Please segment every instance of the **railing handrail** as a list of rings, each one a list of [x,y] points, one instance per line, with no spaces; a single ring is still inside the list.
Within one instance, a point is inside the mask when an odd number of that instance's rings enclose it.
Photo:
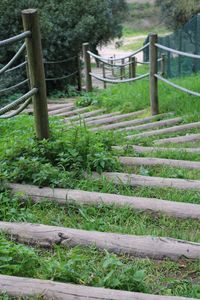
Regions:
[[[73,60],[77,58],[77,56],[72,56],[74,57],[71,57],[67,59],[60,60],[54,61],[48,61],[44,60],[44,64],[56,64],[65,63],[69,61]]]
[[[200,55],[198,55],[186,52],[181,51],[171,48],[164,46],[160,44],[156,43],[155,46],[158,48],[172,53],[183,56],[197,59],[200,59]]]
[[[31,36],[31,31],[25,31],[17,35],[7,39],[0,41],[0,47],[2,46],[6,46],[11,44],[25,39],[26,38]]]
[[[23,44],[17,52],[9,62],[1,69],[0,70],[0,75],[4,73],[4,72],[10,68],[10,67],[18,58],[25,49],[26,48],[26,44],[24,42]]]
[[[174,83],[169,80],[168,80],[162,76],[158,74],[155,74],[155,77],[173,87],[181,91],[189,94],[195,96],[200,97],[200,93],[196,92],[186,88],[182,87],[181,86]]]
[[[126,56],[114,58],[111,57],[111,58],[100,57],[102,56],[97,55],[90,51],[87,51],[87,53],[91,55],[93,57],[99,60],[100,60],[105,63],[109,61],[117,61],[129,58],[134,57],[139,53],[149,46],[149,43],[145,44],[145,45],[134,52]]]
[[[93,73],[90,73],[91,76],[101,81],[108,83],[116,84],[119,83],[126,83],[135,81],[140,80],[149,76],[149,73],[147,73],[143,75],[133,78],[130,78],[122,80],[114,80],[102,77],[97,75]]]

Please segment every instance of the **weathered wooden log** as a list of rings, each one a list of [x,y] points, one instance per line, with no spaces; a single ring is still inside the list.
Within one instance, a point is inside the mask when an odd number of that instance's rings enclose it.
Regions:
[[[158,165],[163,166],[169,166],[181,168],[194,169],[199,170],[200,168],[200,162],[194,161],[179,160],[169,159],[156,158],[148,157],[125,157],[121,156],[120,158],[119,156],[119,160],[123,165],[128,166],[143,165],[150,166],[154,166]]]
[[[59,108],[55,110],[50,111],[49,114],[50,115],[54,116],[55,115],[59,115],[60,113],[67,112],[74,110],[75,108],[74,104],[71,104],[73,105],[62,107],[63,108]]]
[[[200,154],[200,148],[174,148],[154,147],[148,147],[142,146],[133,145],[129,146],[136,152],[139,153],[143,153],[160,152],[160,151],[167,152],[178,152],[189,153],[193,153]],[[124,150],[128,147],[126,146],[112,146],[112,149],[119,150]]]
[[[195,128],[200,128],[200,122],[194,122],[196,123],[185,124],[177,126],[172,126],[174,127],[167,128],[151,131],[146,132],[138,134],[133,135],[126,138],[133,138],[131,139],[138,138],[148,137],[152,136],[165,134],[172,133],[180,132]]]
[[[53,281],[27,278],[11,276],[4,275],[0,275],[0,292],[5,293],[9,296],[14,297],[31,297],[35,298],[41,297],[45,299],[60,300],[113,300],[196,300],[191,298],[164,296],[155,295],[123,291],[110,289],[91,287],[74,284],[57,282]]]
[[[118,131],[126,131],[124,130],[128,131],[135,130],[140,131],[153,128],[157,128],[163,126],[167,126],[177,124],[181,122],[183,120],[180,118],[172,118],[174,119],[169,119],[165,120],[157,121],[146,124],[142,124],[142,125],[128,127],[119,129]]]
[[[126,254],[132,256],[149,258],[163,260],[161,259],[169,258],[176,261],[182,258],[189,259],[200,259],[200,244],[171,238],[147,236],[138,236],[122,234],[103,232],[81,230],[61,227],[26,223],[18,223],[0,222],[0,231],[10,236],[20,242],[43,247],[51,247],[54,245],[60,245],[64,247],[74,247],[78,245],[87,247],[94,245],[97,249],[104,250],[118,254]]]
[[[97,110],[92,111],[84,113],[83,113],[79,115],[72,116],[64,119],[64,120],[66,123],[69,122],[80,119],[78,118],[90,119],[91,116],[91,119],[93,115],[93,117],[99,114],[104,112],[104,110],[103,109],[99,109]]]
[[[121,113],[119,112],[114,112],[112,113],[99,115],[94,117],[90,117],[85,119],[86,124],[91,121],[96,120],[102,119],[105,118],[112,117],[116,115],[118,115]]]
[[[181,136],[177,137],[169,138],[157,140],[154,141],[154,144],[158,144],[158,145],[162,144],[175,143],[181,143],[192,142],[200,140],[200,134],[191,134],[189,135]]]
[[[156,187],[163,188],[174,188],[184,190],[200,190],[200,181],[196,180],[181,179],[167,178],[144,176],[133,174],[124,173],[110,172],[103,172],[102,175],[96,174],[98,173],[93,173],[94,178],[99,178],[103,176],[112,182],[118,184],[123,184],[131,186]]]
[[[76,109],[65,113],[61,113],[56,116],[60,116],[67,117],[80,114],[83,112],[85,112],[89,110],[89,108],[87,107],[83,107],[85,108]]]
[[[139,110],[141,111],[136,111],[131,113],[123,114],[118,115],[113,117],[106,118],[98,120],[96,120],[88,122],[88,125],[98,125],[114,123],[120,120],[127,119],[131,117],[135,117],[139,115],[143,114],[148,110]]]
[[[78,190],[53,189],[49,188],[39,188],[35,186],[15,184],[11,184],[10,186],[14,194],[20,194],[22,199],[25,200],[29,198],[32,198],[34,202],[41,202],[47,199],[52,202],[56,202],[60,205],[64,205],[67,203],[71,203],[95,205],[101,204],[110,205],[115,205],[120,207],[127,206],[135,210],[144,211],[149,211],[158,213],[160,212],[165,214],[171,216],[179,218],[185,218],[200,219],[200,205],[187,203],[169,201],[160,199],[139,197],[127,196],[112,194],[94,192],[90,192]]]
[[[96,129],[103,130],[110,130],[117,129],[129,126],[130,125],[134,125],[146,123],[150,122],[157,119],[159,117],[157,116],[149,116],[151,117],[141,118],[143,119],[138,119],[127,121],[117,123],[108,125],[105,125],[98,128]],[[177,118],[171,122],[180,123],[182,119],[181,118]],[[154,122],[155,125],[158,122]]]

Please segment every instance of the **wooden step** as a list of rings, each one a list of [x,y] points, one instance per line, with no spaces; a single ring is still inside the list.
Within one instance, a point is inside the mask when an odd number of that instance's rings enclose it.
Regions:
[[[184,125],[175,126],[167,128],[151,131],[146,132],[129,136],[129,138],[140,138],[153,136],[158,135],[173,133],[185,131],[190,129],[199,128],[200,128],[200,122],[194,122],[196,123],[182,124]]]
[[[121,163],[125,166],[134,166],[138,165],[153,166],[169,166],[181,168],[193,169],[200,170],[200,162],[194,161],[179,160],[171,159],[154,158],[150,157],[126,157],[123,156],[119,157],[120,164]]]
[[[183,258],[188,259],[200,259],[200,244],[166,237],[140,236],[103,232],[81,230],[62,227],[44,225],[40,224],[18,223],[0,222],[0,231],[20,242],[43,247],[53,247],[54,245],[58,245],[69,248],[70,247],[80,246],[89,247],[95,245],[95,247],[101,250],[106,250],[118,254],[146,258],[158,259],[160,260],[168,258],[174,260],[178,260]]]
[[[83,286],[75,284],[57,282],[48,280],[44,280],[20,277],[4,275],[0,275],[0,293],[6,293],[9,297],[30,298],[38,298],[37,299],[41,297],[45,299],[60,300],[174,300],[196,300],[192,298],[177,297],[169,296],[163,296],[140,293],[109,289],[104,288]]]
[[[178,143],[184,143],[198,141],[200,140],[200,134],[191,134],[183,136],[182,136],[170,138],[163,139],[157,140],[154,141],[154,144],[161,145],[159,144]]]
[[[93,117],[86,118],[85,121],[86,124],[91,121],[96,120],[97,120],[101,119],[115,116],[120,114],[120,112],[113,112],[115,113],[104,114]]]
[[[200,205],[187,203],[169,201],[160,199],[151,198],[137,197],[95,192],[90,192],[79,190],[54,189],[48,188],[39,188],[35,186],[16,184],[11,184],[10,187],[14,194],[20,195],[23,201],[25,201],[31,198],[35,202],[41,202],[47,199],[52,202],[55,202],[60,205],[66,205],[66,203],[75,203],[83,205],[97,205],[101,204],[108,205],[115,205],[120,207],[127,206],[135,210],[144,211],[149,211],[158,213],[160,212],[165,214],[171,216],[179,218],[185,218],[200,219]]]
[[[93,178],[97,178],[98,179],[102,177],[100,176],[103,176],[108,180],[116,184],[122,184],[132,186],[152,187],[163,188],[172,188],[184,190],[195,190],[199,191],[200,189],[200,181],[196,180],[181,179],[167,178],[157,177],[145,176],[133,174],[124,173],[110,172],[104,172],[100,175],[96,173],[93,173]]]
[[[153,147],[141,146],[133,145],[129,145],[135,152],[139,153],[143,153],[160,152],[176,152],[189,153],[193,153],[200,154],[200,148],[177,148]],[[122,151],[127,149],[127,146],[112,146],[112,149]]]
[[[94,120],[87,123],[87,125],[98,125],[114,123],[120,120],[127,119],[131,117],[135,117],[142,114],[146,113],[147,110],[139,110],[141,111],[136,111],[131,113],[123,114],[122,114],[115,116],[107,118],[105,118],[98,120]]]
[[[75,109],[75,107],[72,103],[72,105],[61,108],[54,110],[50,111],[49,114],[50,115],[52,116],[61,114],[62,113],[71,111]]]
[[[165,120],[157,121],[146,124],[142,124],[142,125],[128,127],[119,129],[118,131],[129,131],[131,130],[140,131],[153,128],[157,128],[163,126],[167,126],[177,124],[181,122],[182,120],[182,118],[172,118],[174,119],[169,119]]]
[[[85,112],[89,110],[89,107],[85,107],[83,108],[77,109],[64,113],[58,115],[56,116],[63,117],[67,117],[82,114],[80,113]]]
[[[200,205],[188,203],[178,202],[169,201],[160,199],[139,197],[127,196],[111,194],[92,192],[77,190],[56,189],[46,188],[39,188],[35,186],[27,185],[15,184],[11,184],[10,187],[14,194],[20,194],[23,201],[25,201],[30,198],[35,202],[41,202],[47,199],[52,202],[55,202],[60,205],[64,205],[68,202],[69,203],[73,202],[79,204],[83,204],[96,205],[100,204],[122,206],[128,206],[134,210],[145,211],[160,212],[173,217],[182,218],[200,219]]]
[[[79,120],[81,118],[88,118],[92,116],[95,116],[99,114],[104,112],[104,110],[103,109],[100,109],[96,110],[80,114],[81,115],[75,115],[64,119],[64,121],[67,123],[68,122]]]
[[[92,130],[110,130],[117,129],[129,126],[129,125],[133,125],[147,123],[157,119],[159,117],[157,116],[152,116],[144,118],[140,119],[137,119],[121,122],[113,124],[107,125],[102,126],[95,129]],[[175,122],[177,124],[179,122],[181,122],[181,118],[177,118],[172,122]],[[163,117],[167,115],[165,114],[164,114]],[[154,122],[153,124],[157,123],[158,122]],[[162,116],[161,114],[160,116]]]

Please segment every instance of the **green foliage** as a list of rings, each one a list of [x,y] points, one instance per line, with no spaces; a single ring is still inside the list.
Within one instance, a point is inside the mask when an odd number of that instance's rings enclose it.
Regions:
[[[59,1],[51,0],[44,1],[36,0],[5,0],[0,2],[0,11],[3,12],[0,19],[1,35],[1,39],[5,39],[11,36],[18,34],[22,31],[21,10],[34,7],[39,9],[40,19],[42,34],[42,40],[44,57],[46,61],[52,61],[66,59],[78,54],[81,52],[83,42],[90,42],[92,49],[96,48],[96,46],[108,42],[109,40],[121,35],[122,31],[121,21],[122,22],[126,8],[126,4],[125,0],[113,0],[109,1],[105,0],[63,0]],[[77,67],[75,62],[71,61],[63,64],[47,66],[47,77],[59,77],[67,74],[71,74]],[[12,45],[9,47],[5,47],[5,50],[1,52],[0,61],[4,64],[13,56],[18,46]],[[74,78],[71,81],[67,80],[52,82],[48,87],[53,89],[62,87],[67,83],[74,83]]]
[[[111,147],[113,139],[112,134],[98,134],[92,133],[83,127],[75,127],[54,136],[51,140],[46,140],[39,142],[31,139],[23,145],[19,145],[17,144],[2,157],[0,170],[6,178],[13,181],[33,183],[40,186],[46,185],[61,186],[65,187],[68,186],[73,187],[76,181],[82,177],[84,171],[94,171],[101,172],[105,170],[111,170],[117,168],[118,164],[116,158],[112,155]]]
[[[157,5],[160,6],[161,18],[170,29],[176,29],[180,27],[186,23],[191,17],[200,12],[200,1],[198,0],[189,0],[191,1],[185,0],[157,0]]]

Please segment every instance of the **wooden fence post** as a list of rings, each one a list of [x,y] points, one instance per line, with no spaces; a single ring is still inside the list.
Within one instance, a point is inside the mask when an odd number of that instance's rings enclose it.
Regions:
[[[24,31],[31,31],[31,37],[26,38],[26,43],[28,63],[29,72],[30,80],[30,84],[31,88],[38,88],[38,93],[33,96],[33,100],[35,122],[36,132],[36,137],[40,140],[44,139],[48,139],[50,135],[49,132],[48,111],[47,104],[46,86],[44,68],[42,50],[40,30],[38,14],[36,9],[28,9],[22,11],[22,16]]]
[[[156,42],[157,44],[157,34],[151,34],[150,37],[149,55],[150,61],[150,95],[151,109],[152,115],[156,115],[159,114],[158,94],[158,81],[156,77],[155,78],[155,74],[157,74],[157,48],[155,45]]]
[[[104,79],[106,76],[105,64],[103,62],[102,65],[102,73]],[[103,82],[103,86],[105,90],[107,86],[106,87],[106,82]]]
[[[166,69],[166,54],[162,53],[161,56],[161,63],[160,67],[161,75],[164,76],[165,76],[166,71],[165,73]]]
[[[78,54],[76,59],[77,65],[77,83],[78,91],[82,91],[82,82],[81,77],[82,79],[81,72],[81,67],[80,58]]]
[[[89,53],[88,55],[89,47],[89,43],[85,43],[81,46],[83,46],[83,55],[85,70],[85,74],[86,88],[86,92],[91,92],[92,90],[92,78],[90,74],[91,72],[91,61]]]
[[[136,76],[136,58],[134,57],[130,57],[129,60],[129,64],[130,62],[129,67],[129,78],[135,78]]]

